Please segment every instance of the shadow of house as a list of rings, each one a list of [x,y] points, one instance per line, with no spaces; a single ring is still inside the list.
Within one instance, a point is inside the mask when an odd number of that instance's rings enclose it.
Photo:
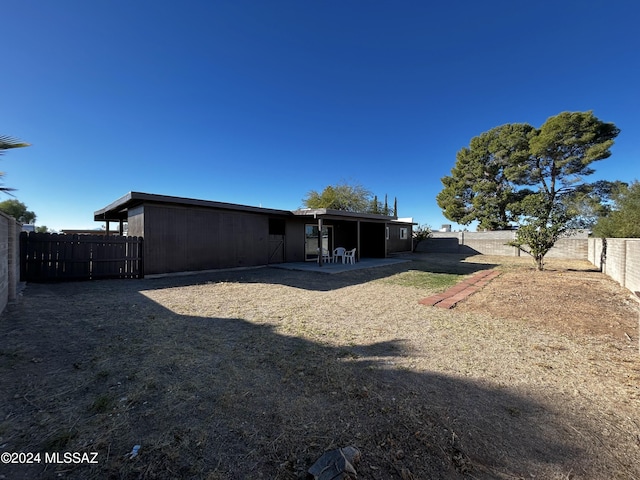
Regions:
[[[144,258],[145,274],[158,274],[265,265],[287,262],[322,261],[317,255],[320,247],[331,251],[338,246],[356,250],[358,257],[386,258],[389,254],[412,251],[411,229],[413,224],[391,216],[354,213],[328,209],[282,210],[135,192],[131,192],[95,213],[94,220],[107,223],[107,232],[111,222],[117,222],[121,235],[126,221],[129,235],[144,238]]]
[[[546,465],[568,473],[575,463],[587,463],[591,454],[574,446],[561,425],[540,421],[541,414],[551,417],[555,414],[529,398],[475,381],[429,372],[417,372],[395,367],[394,359],[412,354],[403,339],[355,346],[334,346],[277,331],[274,326],[236,318],[181,314],[152,300],[148,289],[170,289],[182,284],[168,278],[149,281],[107,281],[79,284],[30,285],[25,304],[13,306],[0,326],[1,351],[14,353],[11,366],[1,365],[0,372],[6,383],[0,396],[3,413],[12,412],[11,422],[4,425],[5,446],[15,451],[61,451],[99,451],[98,465],[8,465],[7,478],[158,478],[257,478],[297,479],[326,449],[355,444],[364,456],[357,470],[362,478],[378,479],[401,478],[407,471],[419,478],[522,478]],[[118,298],[115,308],[96,308],[95,298]],[[126,455],[136,443],[141,445],[139,456],[131,460]],[[106,408],[96,406],[96,398],[105,399]],[[26,375],[7,381],[17,371]],[[577,416],[574,425],[586,430]],[[39,362],[29,360],[38,354]]]
[[[320,272],[283,269],[279,267],[220,270],[212,270],[205,272],[194,272],[188,275],[183,275],[152,278],[146,278],[147,289],[163,288],[167,285],[184,286],[202,284],[214,282],[251,283],[269,283],[289,286],[295,288],[313,291],[331,291],[389,277],[398,274],[411,271],[448,274],[469,275],[479,271],[494,268],[496,264],[487,264],[464,262],[466,255],[446,254],[442,255],[422,254],[407,254],[400,257],[410,260],[406,262],[366,269],[356,269],[331,275],[327,275]],[[272,273],[277,268],[277,274]]]

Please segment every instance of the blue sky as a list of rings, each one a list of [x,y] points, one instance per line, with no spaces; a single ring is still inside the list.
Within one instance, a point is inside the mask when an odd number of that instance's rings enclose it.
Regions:
[[[592,110],[599,119],[616,124],[621,130],[610,158],[595,164],[596,174],[589,178],[630,181],[640,178],[640,36],[637,32],[640,7],[636,0],[602,1],[354,1],[296,1],[7,0],[3,1],[0,132],[33,144],[30,148],[8,151],[0,161],[5,185],[17,189],[15,196],[37,214],[37,224],[54,229],[99,227],[92,214],[131,190],[284,209],[298,209],[308,191],[343,182],[360,184],[380,197],[398,198],[399,215],[436,228],[447,222],[434,200],[453,165],[458,150],[469,145],[471,138],[504,123],[526,122],[537,127],[559,112]]]

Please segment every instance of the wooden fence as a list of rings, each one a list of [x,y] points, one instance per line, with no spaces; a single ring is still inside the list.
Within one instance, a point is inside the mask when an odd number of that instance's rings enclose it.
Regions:
[[[21,281],[60,281],[117,278],[124,279],[144,277],[143,258],[143,237],[108,236],[104,235],[74,235],[22,232],[20,238],[20,273]]]

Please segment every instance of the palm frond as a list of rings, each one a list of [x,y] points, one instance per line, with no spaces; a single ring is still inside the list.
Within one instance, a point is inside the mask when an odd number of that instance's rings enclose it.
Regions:
[[[20,141],[12,137],[4,135],[0,135],[0,155],[6,150],[16,148],[21,148],[26,147],[31,145]]]

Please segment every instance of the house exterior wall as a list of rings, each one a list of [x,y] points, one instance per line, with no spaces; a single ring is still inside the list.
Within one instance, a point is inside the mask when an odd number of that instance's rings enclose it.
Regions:
[[[272,263],[307,261],[317,249],[307,244],[305,225],[330,225],[329,249],[339,246],[349,249],[357,248],[356,257],[364,256],[384,258],[389,252],[411,251],[412,241],[411,234],[412,224],[393,221],[388,217],[325,209],[287,211],[203,200],[130,192],[106,207],[94,213],[95,221],[127,221],[128,236],[144,237],[144,269],[146,275],[268,265]],[[385,239],[385,224],[391,225],[390,239]],[[400,238],[401,228],[406,228],[406,238]]]
[[[408,224],[404,225],[396,224],[389,224],[385,225],[389,228],[389,237],[387,240],[387,253],[391,253],[408,252],[412,251],[412,225]],[[406,229],[406,238],[401,238],[401,229]]]
[[[127,226],[128,230],[127,234],[130,236],[144,237],[144,206],[139,206],[133,208],[128,211],[128,215]]]
[[[285,227],[285,255],[284,262],[301,262],[305,260],[304,244],[305,228],[305,223],[304,219],[292,219],[287,221]]]
[[[144,204],[143,209],[145,248],[145,274],[154,274],[264,265],[268,263],[268,249],[269,243],[268,216],[254,213],[158,204]],[[134,226],[134,232],[140,227]]]
[[[390,239],[385,241],[385,223],[379,222],[348,220],[333,218],[323,219],[323,226],[331,226],[333,248],[342,247],[347,249],[358,248],[358,223],[360,227],[360,252],[356,252],[359,257],[378,258],[384,258],[387,253],[412,251],[412,240],[411,236],[412,224],[391,224]],[[304,243],[305,225],[317,225],[317,220],[312,217],[294,217],[287,219],[285,262],[297,262],[305,260]],[[407,228],[407,239],[400,239],[400,228]]]

